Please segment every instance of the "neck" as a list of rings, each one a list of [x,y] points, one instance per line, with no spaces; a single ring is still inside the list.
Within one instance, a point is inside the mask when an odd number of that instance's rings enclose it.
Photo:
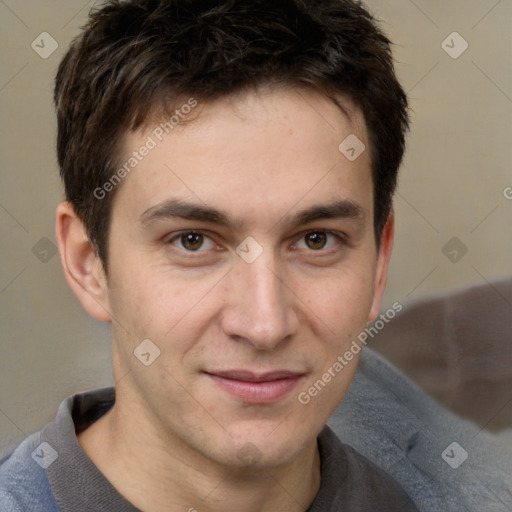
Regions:
[[[116,403],[107,414],[78,436],[79,442],[87,455],[117,490],[136,507],[144,511],[165,512],[220,512],[228,509],[243,512],[302,512],[309,508],[320,487],[320,458],[316,439],[303,450],[291,461],[278,467],[266,468],[232,468],[213,461],[171,434],[159,432],[145,411],[141,410],[131,401],[124,400],[122,394],[116,394]]]

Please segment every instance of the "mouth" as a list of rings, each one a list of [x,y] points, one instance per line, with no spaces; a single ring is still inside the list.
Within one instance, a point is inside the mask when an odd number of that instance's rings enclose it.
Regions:
[[[246,403],[259,404],[265,404],[275,402],[287,395],[300,383],[306,374],[287,370],[280,370],[258,374],[249,371],[241,370],[230,370],[226,371],[205,372],[206,375],[218,386],[224,391],[233,396]]]

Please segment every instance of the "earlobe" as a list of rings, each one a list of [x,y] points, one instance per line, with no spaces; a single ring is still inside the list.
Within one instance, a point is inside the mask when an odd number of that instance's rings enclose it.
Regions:
[[[381,240],[378,256],[375,276],[373,300],[371,309],[368,317],[368,321],[372,321],[379,315],[381,302],[386,287],[389,264],[391,256],[394,238],[394,212],[392,208],[383,230]]]
[[[67,282],[86,311],[99,321],[110,322],[111,318],[108,301],[108,290],[102,264],[94,248],[89,240],[83,223],[76,213],[71,203],[64,201],[57,207],[56,234],[62,265]]]

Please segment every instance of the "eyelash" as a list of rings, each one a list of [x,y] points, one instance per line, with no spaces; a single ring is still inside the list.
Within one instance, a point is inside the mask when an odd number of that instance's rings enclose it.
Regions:
[[[333,247],[326,249],[310,250],[307,252],[318,253],[324,255],[329,254],[339,249],[340,246],[343,246],[348,244],[346,237],[343,233],[325,229],[311,229],[301,234],[298,240],[301,241],[310,234],[322,234],[334,236],[337,240],[338,243]],[[180,239],[183,235],[192,234],[201,235],[209,239],[218,246],[209,234],[201,230],[189,230],[187,231],[182,231],[175,234],[167,240],[167,244],[172,245],[175,241]],[[203,252],[207,252],[207,250],[187,251],[189,250],[177,248],[182,253],[187,253],[186,257],[195,258]]]
[[[311,234],[317,234],[319,233],[333,236],[337,241],[336,245],[327,249],[321,249],[316,251],[310,250],[309,252],[315,253],[329,254],[338,250],[342,246],[346,246],[348,243],[347,238],[345,234],[340,232],[324,229],[311,229],[301,234],[299,240],[303,240],[307,236]]]

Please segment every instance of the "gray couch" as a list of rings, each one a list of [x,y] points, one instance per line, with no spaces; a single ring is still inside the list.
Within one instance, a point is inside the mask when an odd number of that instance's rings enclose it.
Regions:
[[[372,348],[365,349],[355,378],[346,396],[328,423],[341,438],[391,474],[405,489],[422,512],[512,512],[512,432],[509,407],[512,396],[511,332],[510,325],[511,312],[510,300],[511,280],[426,298],[406,308],[371,342]],[[416,383],[372,349],[375,341],[375,348],[412,377]],[[494,433],[485,425],[494,427]]]
[[[431,395],[457,414],[470,419],[488,430],[497,431],[512,427],[512,278],[495,282],[475,285],[446,294],[434,295],[411,304],[399,316],[377,335],[371,344],[372,348],[389,360]]]

